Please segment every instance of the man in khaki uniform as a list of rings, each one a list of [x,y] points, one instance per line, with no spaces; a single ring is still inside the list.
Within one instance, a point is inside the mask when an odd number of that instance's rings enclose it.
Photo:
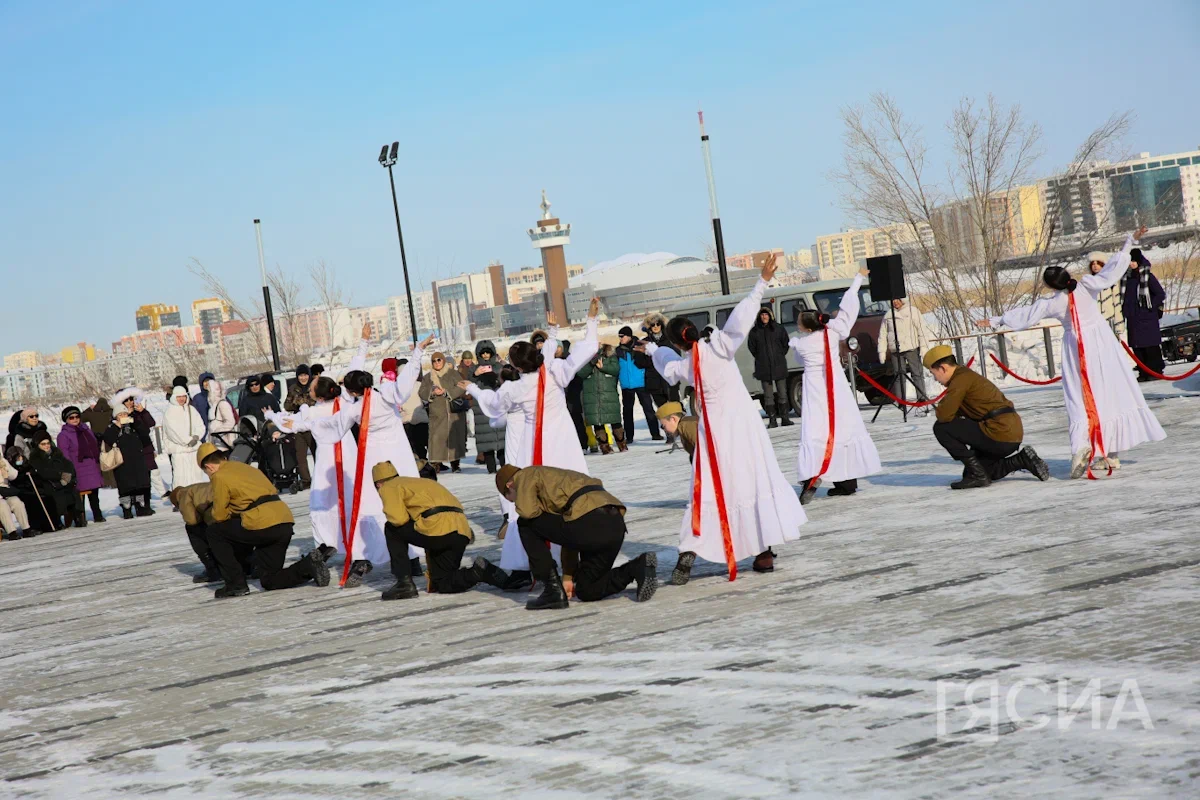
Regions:
[[[508,577],[506,573],[481,556],[468,569],[460,566],[467,546],[473,542],[473,535],[460,501],[434,479],[399,476],[393,464],[385,460],[372,468],[372,478],[381,499],[386,517],[385,535],[396,583],[382,594],[382,600],[410,599],[419,596],[412,577],[412,563],[408,555],[408,545],[424,549],[429,572],[427,581],[428,591],[440,593],[461,593],[484,581],[500,589]]]
[[[958,364],[951,348],[944,344],[928,350],[923,359],[923,364],[947,391],[936,407],[936,421],[933,431],[938,441],[954,459],[964,464],[963,478],[950,484],[953,490],[983,487],[1017,470],[1027,470],[1043,482],[1049,478],[1048,467],[1031,446],[1021,449],[1023,434],[1022,422],[1013,405],[988,379]]]
[[[208,527],[208,542],[226,584],[213,594],[218,599],[249,594],[245,574],[235,549],[236,543],[252,547],[251,559],[263,590],[285,589],[301,585],[311,579],[319,586],[327,586],[331,578],[328,567],[311,553],[284,569],[283,564],[293,534],[294,518],[289,508],[278,496],[276,488],[260,470],[243,463],[228,461],[225,453],[219,451],[210,443],[204,443],[197,453],[197,461],[211,480],[213,496],[211,515],[214,523]]]
[[[209,545],[208,527],[217,523],[212,516],[213,492],[211,482],[206,482],[175,488],[167,495],[184,521],[189,542],[205,569],[203,573],[193,576],[193,583],[216,583],[222,581],[220,569]],[[234,544],[234,550],[246,573],[252,568],[248,560],[253,549],[246,545]]]
[[[612,568],[625,538],[624,506],[604,489],[599,479],[571,470],[542,466],[522,468],[507,465],[498,471],[496,481],[498,491],[515,504],[521,538],[529,559],[532,576],[545,585],[542,595],[526,604],[528,610],[568,608],[569,600],[549,550],[549,542],[563,546],[564,571],[573,575],[576,594],[582,601],[594,601],[622,591],[634,580],[637,584],[637,601],[648,601],[657,589],[655,553],[644,553],[619,567]]]
[[[682,404],[672,401],[664,403],[658,408],[656,415],[660,422],[664,431],[670,436],[678,435],[689,457],[689,463],[693,458],[697,439],[698,419],[693,416],[686,416]]]

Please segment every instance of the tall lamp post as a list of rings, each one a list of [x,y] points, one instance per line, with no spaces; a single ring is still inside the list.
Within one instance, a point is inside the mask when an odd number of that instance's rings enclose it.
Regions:
[[[274,372],[278,374],[281,370],[280,359],[272,306],[266,269],[261,231],[261,224],[259,219],[255,219],[254,223],[256,235],[265,311],[272,354]]]
[[[703,112],[698,110],[701,139],[702,154],[705,166],[710,205],[710,212],[714,229],[715,243],[718,262],[721,291],[721,295],[730,295],[730,290],[721,223],[717,202],[710,150],[709,139],[704,127]]]
[[[403,271],[413,344],[415,350],[418,343],[418,333],[415,315],[412,292],[410,284],[400,220],[392,167],[397,162],[398,142],[394,142],[389,146],[385,144],[381,149],[379,157],[380,165],[387,168],[389,176]]]

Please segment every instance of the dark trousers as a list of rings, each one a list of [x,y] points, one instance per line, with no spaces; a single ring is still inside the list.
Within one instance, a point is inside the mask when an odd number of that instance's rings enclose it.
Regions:
[[[185,525],[189,543],[203,565],[209,567],[210,561],[215,562],[209,543],[207,525],[202,523],[195,525]],[[251,569],[250,557],[253,552],[253,548],[247,545],[239,543],[233,543],[233,549],[236,557],[243,567],[243,572]]]
[[[1162,353],[1161,345],[1157,345],[1146,347],[1135,347],[1131,348],[1142,363],[1155,372],[1162,374],[1165,368],[1165,362]],[[1154,378],[1139,366],[1137,368],[1140,374],[1146,378]]]
[[[403,426],[413,452],[415,457],[420,460],[427,460],[427,453],[429,433],[429,423],[413,424],[405,423]]]
[[[588,442],[583,413],[582,408],[579,404],[568,401],[567,406],[579,440],[581,448],[588,448]]]
[[[949,422],[938,422],[933,425],[933,432],[939,443],[955,460],[962,461],[970,455],[977,456],[988,475],[995,474],[998,463],[1019,449],[1020,443],[996,441],[987,436],[979,423],[963,417],[959,417]]]
[[[668,385],[665,388],[651,392],[651,396],[654,402],[656,409],[669,402],[680,402],[679,387]]]
[[[652,439],[659,439],[661,435],[657,418],[649,391],[643,387],[634,389],[621,389],[623,412],[623,418],[626,440],[631,443],[634,439],[634,428],[633,415],[635,398],[640,403]]]
[[[484,453],[484,463],[486,464],[489,474],[494,474],[497,470],[498,466],[502,466],[506,463],[505,458],[505,449],[500,449],[495,451]]]
[[[777,414],[781,416],[788,416],[789,402],[787,398],[787,378],[774,381],[760,381],[760,385],[763,396],[763,403],[768,415],[773,416]]]
[[[460,534],[450,534],[439,536],[426,536],[416,531],[414,524],[412,520],[402,526],[395,526],[389,523],[385,524],[385,537],[391,559],[391,571],[399,580],[411,576],[411,562],[408,555],[408,545],[424,548],[431,586],[438,593],[461,593],[474,587],[478,581],[472,569],[460,567],[469,539]]]
[[[247,530],[242,527],[240,516],[233,516],[228,521],[208,526],[208,545],[219,566],[227,587],[245,587],[246,578],[239,556],[237,545],[244,545],[251,550],[250,560],[264,590],[286,589],[301,585],[311,578],[308,559],[304,558],[285,568],[283,564],[293,533],[293,523],[286,523],[259,530]]]
[[[310,432],[303,431],[295,433],[294,440],[294,445],[298,471],[300,479],[306,483],[311,483],[311,476],[308,459],[310,451],[315,453],[315,440]]]
[[[533,577],[541,581],[547,580],[554,562],[546,542],[552,542],[576,551],[580,558],[574,576],[576,595],[583,601],[595,601],[624,590],[634,578],[627,564],[613,570],[613,564],[619,554],[626,532],[623,515],[613,506],[607,506],[592,511],[571,522],[566,522],[563,517],[546,513],[531,519],[519,518],[518,525],[522,541],[529,558]]]
[[[917,393],[916,399],[924,401],[928,399],[925,387],[922,355],[918,349],[913,349],[893,355],[896,372],[891,390],[896,395],[906,399],[915,399],[908,396],[907,390],[902,393],[902,386],[905,382],[904,374],[911,376],[916,387]]]

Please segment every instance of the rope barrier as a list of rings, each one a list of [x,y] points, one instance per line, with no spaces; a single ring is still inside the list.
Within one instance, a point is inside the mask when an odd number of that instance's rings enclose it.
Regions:
[[[895,403],[911,407],[924,407],[936,404],[945,396],[946,392],[944,391],[936,397],[928,400],[916,402],[904,400],[895,395],[876,381],[869,375],[860,368],[856,368],[859,374],[863,378],[878,391]],[[974,355],[966,365],[969,370],[976,360]]]
[[[1178,381],[1187,378],[1200,371],[1200,364],[1198,364],[1187,372],[1177,376],[1168,376],[1157,372],[1149,368],[1138,358],[1134,352],[1124,340],[1120,342],[1128,354],[1142,371],[1153,376],[1158,379],[1169,381]]]
[[[993,362],[1005,373],[1011,377],[1028,384],[1041,386],[1050,385],[1061,381],[1063,377],[1059,376],[1048,380],[1041,380],[1029,379],[1016,374],[1007,366],[994,354],[988,354]]]

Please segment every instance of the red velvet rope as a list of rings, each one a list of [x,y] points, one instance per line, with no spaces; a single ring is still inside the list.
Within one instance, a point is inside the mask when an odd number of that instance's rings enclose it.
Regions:
[[[692,349],[692,375],[697,403],[700,407],[704,430],[704,443],[714,483],[714,490],[727,565],[729,580],[734,581],[737,576],[736,558],[733,547],[717,453],[707,412],[707,405],[704,399],[700,363],[700,343],[696,342]],[[702,502],[701,479],[701,459],[697,457],[694,461],[694,472],[692,506],[692,535],[698,538],[701,534],[701,514]]]
[[[370,416],[370,401],[372,389],[368,387],[364,392],[362,399],[363,408],[360,423],[356,464],[353,502],[343,572],[339,585],[344,586],[349,574],[352,561],[352,549],[359,517],[363,483],[367,439]]]
[[[1063,378],[1059,376],[1052,379],[1046,380],[1041,380],[1029,379],[1016,374],[1010,369],[993,354],[988,355],[999,368],[1008,375],[1022,382],[1033,385],[1041,385],[1039,386],[1049,385],[1060,382]]]
[[[1147,367],[1136,355],[1126,342],[1121,341],[1122,346],[1142,371],[1155,377],[1160,380],[1177,381],[1187,378],[1200,371],[1200,363],[1185,373],[1177,376],[1168,376],[1157,372]]]
[[[894,402],[900,404],[911,407],[926,407],[937,403],[945,396],[946,390],[937,396],[926,401],[914,402],[903,400],[892,393],[872,378],[860,368],[857,368],[858,374],[872,386]],[[976,360],[974,355],[965,366],[970,369]]]

